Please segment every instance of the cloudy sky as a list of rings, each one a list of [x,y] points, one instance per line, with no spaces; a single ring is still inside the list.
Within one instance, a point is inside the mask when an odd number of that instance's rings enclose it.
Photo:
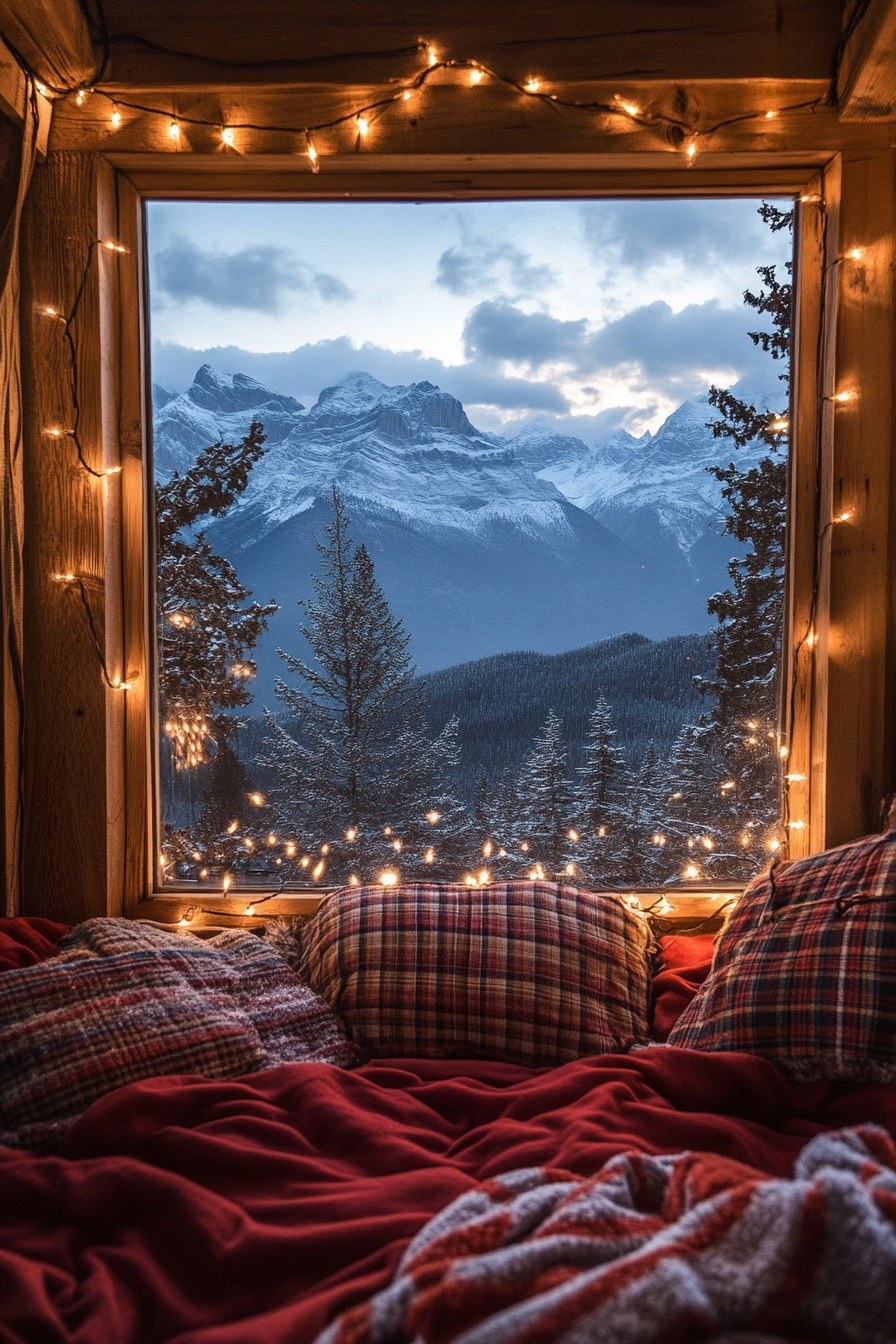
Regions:
[[[757,286],[756,266],[787,260],[787,232],[771,235],[758,217],[756,200],[419,203],[322,203],[153,202],[148,206],[154,380],[175,392],[187,387],[198,365],[207,360],[223,373],[246,372],[310,405],[323,387],[360,368],[391,384],[428,379],[462,399],[473,422],[485,429],[512,431],[539,414],[566,430],[595,443],[621,425],[635,433],[656,428],[676,405],[715,382],[769,386],[778,372],[745,334],[763,323],[742,301],[744,288]]]

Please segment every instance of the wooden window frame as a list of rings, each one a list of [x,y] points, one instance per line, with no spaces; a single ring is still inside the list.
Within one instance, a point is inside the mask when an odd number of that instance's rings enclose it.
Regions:
[[[811,853],[876,828],[878,798],[893,786],[894,633],[896,626],[891,572],[896,530],[893,454],[894,244],[896,240],[896,158],[885,137],[871,144],[760,153],[714,153],[688,171],[661,152],[546,155],[368,156],[362,166],[346,157],[317,176],[296,169],[295,157],[260,155],[237,164],[207,155],[177,157],[155,153],[67,153],[91,226],[115,234],[130,250],[96,278],[84,348],[93,342],[89,387],[81,392],[107,453],[121,452],[122,474],[103,483],[105,505],[90,504],[74,524],[60,521],[59,511],[89,488],[52,463],[33,465],[25,496],[38,525],[25,578],[37,598],[32,623],[35,660],[51,647],[76,660],[86,647],[77,615],[47,575],[60,561],[60,534],[71,552],[87,546],[103,593],[106,660],[140,685],[119,696],[101,686],[95,668],[68,667],[66,705],[55,704],[45,680],[32,688],[29,721],[36,726],[26,796],[24,909],[69,918],[109,913],[176,921],[190,903],[216,909],[224,903],[209,892],[159,890],[155,864],[153,615],[149,607],[153,564],[145,445],[150,420],[142,202],[149,199],[372,200],[731,196],[811,198],[798,206],[795,233],[795,303],[782,724],[791,744],[789,771],[806,777],[791,789],[791,818],[806,825],[792,832],[791,853]],[[39,794],[51,752],[50,734],[70,715],[71,694],[92,699],[102,722],[102,742],[93,746],[92,770],[106,781],[102,798],[81,793],[81,814],[71,812],[72,769],[64,780],[69,815],[53,820]],[[32,211],[31,258],[65,249]],[[308,912],[321,896],[281,897],[266,904],[268,914]],[[56,893],[47,909],[47,873],[26,858],[43,833]],[[34,396],[41,401],[36,374],[48,338],[32,320]],[[861,265],[844,265],[837,255],[841,244],[867,247]],[[860,395],[843,407],[825,399],[848,384]],[[831,527],[834,510],[854,509],[854,522]],[[66,189],[58,182],[37,200],[36,211]],[[47,487],[55,500],[56,516],[48,520]],[[33,277],[29,297],[42,298]]]

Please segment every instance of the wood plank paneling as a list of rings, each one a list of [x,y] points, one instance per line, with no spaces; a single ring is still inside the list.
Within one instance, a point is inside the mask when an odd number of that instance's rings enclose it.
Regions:
[[[94,239],[108,236],[115,223],[110,170],[97,155],[53,155],[35,173],[22,230],[22,313],[23,394],[30,411],[25,442],[25,559],[26,785],[22,911],[70,921],[121,911],[122,751],[123,694],[108,690],[76,587],[53,581],[53,573],[70,571],[83,577],[110,676],[122,676],[119,586],[120,476],[94,480],[79,467],[71,440],[47,438],[47,427],[70,428],[73,422],[70,364],[61,323],[38,313],[38,304],[70,311]],[[118,464],[116,390],[118,349],[117,256],[100,248],[87,278],[76,327],[80,369],[81,436],[88,458],[96,468]]]
[[[840,30],[840,0],[599,0],[533,1],[525,6],[501,0],[484,8],[477,0],[452,0],[441,5],[404,3],[372,4],[363,0],[308,0],[289,11],[277,0],[219,0],[212,18],[205,0],[184,0],[175,7],[153,0],[107,0],[104,7],[112,34],[137,34],[165,47],[235,62],[272,62],[265,71],[244,70],[246,81],[289,77],[278,61],[307,61],[318,77],[355,83],[361,68],[379,67],[378,79],[404,74],[394,56],[376,57],[414,43],[422,37],[433,40],[446,58],[476,59],[505,68],[521,77],[536,74],[553,79],[625,78],[713,79],[722,74],[741,80],[776,77],[828,79]],[[115,43],[111,76],[120,83],[187,87],[228,77],[220,67]]]
[[[835,93],[840,116],[847,121],[892,121],[896,116],[896,0],[871,0],[846,42],[837,73]]]

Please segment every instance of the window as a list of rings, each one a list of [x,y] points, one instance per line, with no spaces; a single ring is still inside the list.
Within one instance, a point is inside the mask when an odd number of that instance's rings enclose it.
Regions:
[[[782,617],[790,312],[788,203],[710,200],[374,203],[149,203],[154,451],[158,509],[159,850],[164,881],[214,889],[432,877],[473,882],[531,874],[622,886],[744,880],[784,842],[781,784],[789,769],[778,717]]]

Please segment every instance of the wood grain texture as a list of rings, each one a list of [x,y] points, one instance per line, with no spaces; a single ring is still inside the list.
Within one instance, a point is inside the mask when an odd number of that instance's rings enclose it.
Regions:
[[[870,0],[868,7],[846,43],[839,66],[835,91],[839,114],[844,121],[891,121],[896,119],[896,0]]]
[[[7,47],[0,38],[0,112],[20,127],[24,126],[26,118],[26,103],[29,98],[29,90],[24,74]],[[52,114],[52,102],[36,93],[36,104],[38,119],[36,145],[38,155],[43,158],[46,153]]]
[[[849,522],[831,525],[825,638],[818,651],[826,663],[827,725],[821,752],[827,777],[824,838],[827,845],[841,843],[878,827],[880,800],[894,786],[891,736],[893,728],[893,605],[894,417],[893,388],[896,261],[896,153],[891,150],[842,156],[836,267],[837,306],[835,375],[825,394],[851,390],[856,399],[842,406],[826,403],[832,422],[828,481],[823,482],[823,525],[845,509],[855,513]],[[866,249],[857,261],[847,255],[854,245]]]
[[[716,81],[699,85],[626,81],[555,86],[559,96],[571,101],[612,105],[617,94],[639,106],[654,121],[644,125],[619,112],[557,107],[491,80],[473,89],[461,71],[441,72],[408,102],[398,99],[370,114],[370,131],[359,148],[355,121],[314,132],[323,172],[328,171],[334,155],[356,158],[360,172],[387,156],[505,155],[536,156],[577,153],[653,153],[684,161],[680,148],[682,132],[668,127],[661,118],[670,118],[698,136],[698,161],[705,154],[831,151],[875,136],[874,128],[845,126],[825,103],[830,86],[824,81],[759,81],[749,84]],[[122,122],[112,125],[113,104],[105,97],[89,96],[80,108],[73,99],[58,100],[54,106],[51,148],[166,154],[173,160],[202,155],[223,169],[260,154],[292,155],[309,176],[304,128],[324,125],[395,93],[393,86],[368,84],[344,87],[324,84],[283,90],[229,86],[181,95],[144,88],[128,89],[117,106]],[[221,142],[223,125],[235,131],[232,148]],[[168,136],[172,117],[178,117],[181,131],[176,141]],[[723,122],[749,114],[755,117],[711,130]],[[877,130],[881,144],[889,143],[883,126]],[[185,117],[211,123],[194,127]]]
[[[245,69],[240,77],[249,82],[294,77],[279,61],[305,61],[312,77],[356,82],[360,69],[378,68],[380,78],[398,77],[420,66],[419,59],[387,55],[425,38],[435,42],[443,56],[499,65],[522,78],[534,74],[551,80],[634,76],[695,80],[727,75],[733,79],[780,77],[827,79],[840,32],[839,0],[588,0],[534,0],[525,6],[503,0],[484,6],[476,0],[449,0],[441,5],[404,3],[374,4],[360,0],[307,0],[290,11],[276,0],[256,0],[250,7],[238,0],[219,0],[212,20],[205,0],[184,0],[175,7],[150,0],[106,0],[105,9],[112,34],[138,34],[162,46],[237,62],[274,62],[264,73]],[[173,88],[222,81],[222,67],[147,51],[135,44],[115,43],[111,73],[115,82]]]
[[[77,0],[0,0],[0,30],[36,73],[37,77],[52,88],[63,89],[74,87],[83,80],[90,80],[98,67],[84,13]]]
[[[49,303],[67,312],[73,301],[92,240],[107,235],[113,221],[108,195],[110,169],[96,155],[53,155],[36,171],[24,218],[22,238],[22,342],[23,392],[29,411],[25,443],[25,578],[26,764],[23,911],[69,921],[121,911],[121,806],[122,694],[107,690],[77,589],[53,581],[52,574],[67,571],[83,576],[111,677],[121,676],[118,543],[120,477],[94,481],[79,467],[71,441],[47,439],[45,428],[71,426],[70,366],[60,324],[37,313],[36,305]],[[117,462],[117,410],[114,404],[118,340],[116,257],[100,248],[85,287],[77,324],[83,443],[95,467]]]

